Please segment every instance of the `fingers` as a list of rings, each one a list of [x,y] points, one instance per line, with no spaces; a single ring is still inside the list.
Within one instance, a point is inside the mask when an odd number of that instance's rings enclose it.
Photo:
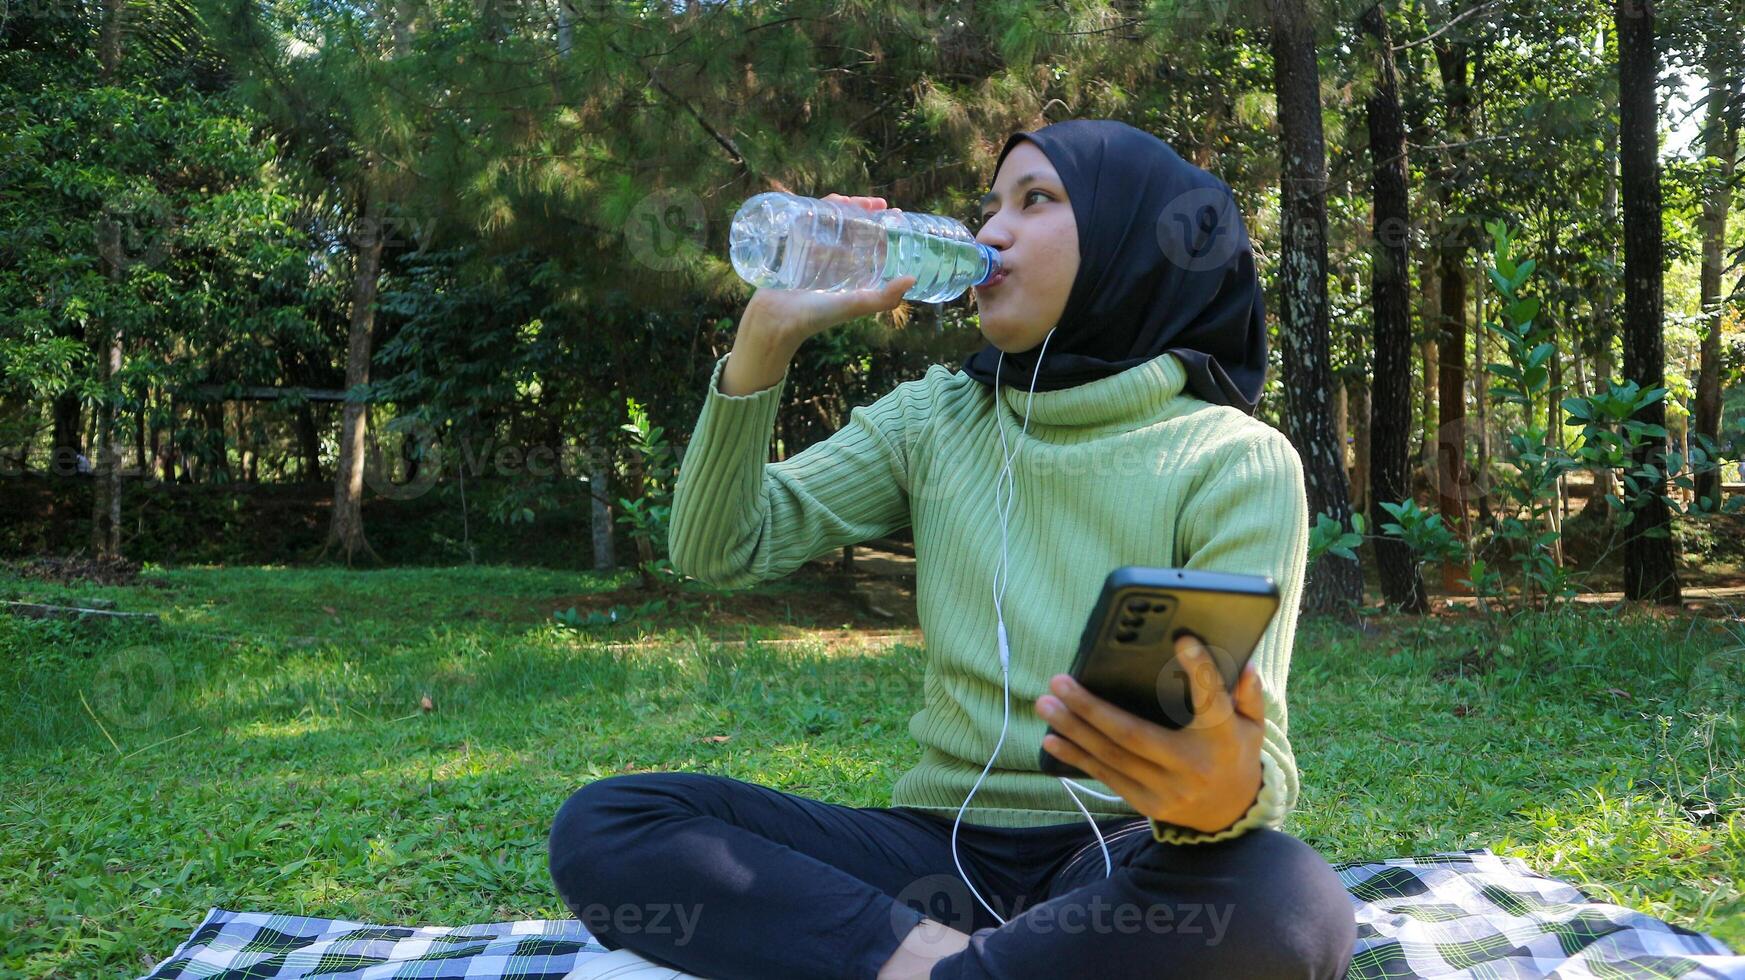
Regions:
[[[1237,711],[1252,720],[1264,723],[1265,717],[1264,686],[1259,675],[1256,663],[1251,659],[1245,666],[1238,684],[1235,698]]]
[[[888,206],[885,199],[881,197],[861,196],[848,196],[832,193],[825,196],[822,200],[833,200],[852,204],[871,211],[886,210]]]
[[[1157,736],[1163,733],[1158,726],[1097,697],[1076,684],[1064,686],[1064,676],[1050,685],[1053,695],[1040,698],[1036,705],[1040,713],[1057,731],[1098,759],[1131,775],[1166,768],[1170,758]]]
[[[1178,665],[1186,674],[1194,715],[1187,728],[1209,728],[1224,724],[1231,719],[1235,711],[1235,706],[1225,685],[1222,673],[1212,654],[1197,637],[1190,633],[1184,633],[1175,642]]]
[[[1126,771],[1116,769],[1072,742],[1057,735],[1046,735],[1041,746],[1052,755],[1079,769],[1108,786],[1129,803],[1149,799],[1152,795],[1148,787],[1129,777]]]
[[[889,280],[883,287],[862,291],[869,307],[868,312],[881,312],[895,308],[903,301],[903,295],[917,282],[917,277],[908,275]]]
[[[876,314],[894,309],[903,302],[903,294],[917,281],[915,276],[903,276],[889,281],[879,287],[863,289],[847,294],[848,308],[838,323],[855,317]]]

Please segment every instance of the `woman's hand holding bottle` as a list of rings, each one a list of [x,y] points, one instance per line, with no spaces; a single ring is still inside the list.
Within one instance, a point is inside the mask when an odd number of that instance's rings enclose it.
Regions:
[[[746,395],[770,387],[782,378],[795,351],[807,338],[859,317],[894,309],[917,280],[910,274],[891,280],[881,288],[835,292],[759,288],[752,296],[740,320],[733,347],[719,386],[724,395]],[[848,197],[832,193],[823,198],[858,206],[872,213],[886,210],[886,199],[874,197]]]

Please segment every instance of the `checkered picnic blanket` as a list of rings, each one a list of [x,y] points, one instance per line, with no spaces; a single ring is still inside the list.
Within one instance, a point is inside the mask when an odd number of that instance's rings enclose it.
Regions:
[[[1347,980],[1401,980],[1418,977],[1512,980],[1516,978],[1745,978],[1745,960],[1713,938],[1620,906],[1596,902],[1572,884],[1536,873],[1521,860],[1478,849],[1334,865],[1354,903],[1359,939]],[[212,908],[196,931],[143,980],[260,980],[319,976],[325,980],[408,980],[412,978],[488,978],[492,980],[561,980],[606,951],[578,921],[528,920],[453,927],[403,927]]]
[[[1621,906],[1596,901],[1575,885],[1535,872],[1521,859],[1493,854],[1486,848],[1333,865],[1353,900],[1359,941],[1346,980],[1389,980],[1418,977],[1505,980],[1517,978],[1745,978],[1745,956],[1735,955],[1718,940]]]

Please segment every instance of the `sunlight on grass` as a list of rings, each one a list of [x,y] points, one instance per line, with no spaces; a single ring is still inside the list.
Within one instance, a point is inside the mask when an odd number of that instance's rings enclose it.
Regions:
[[[339,720],[331,716],[324,717],[309,717],[276,722],[268,721],[260,721],[240,726],[233,730],[233,737],[246,738],[286,739],[309,736],[332,729]]]
[[[251,568],[162,571],[166,585],[101,590],[127,608],[162,612],[166,625],[144,632],[0,618],[0,831],[9,843],[0,874],[0,973],[106,975],[143,972],[141,951],[160,959],[214,905],[376,921],[439,924],[564,916],[543,864],[549,820],[571,791],[597,778],[646,769],[713,772],[844,805],[888,806],[890,785],[920,754],[906,727],[919,704],[925,651],[919,644],[738,643],[752,628],[715,637],[697,620],[571,630],[550,621],[550,605],[608,584],[585,575],[495,568],[346,571]],[[1745,751],[1741,740],[1738,624],[1582,610],[1518,620],[1385,620],[1371,633],[1311,620],[1300,631],[1287,694],[1303,793],[1285,828],[1336,861],[1487,847],[1616,902],[1745,948]],[[662,638],[644,646],[616,646],[640,633]]]
[[[1637,794],[1615,795],[1600,785],[1567,790],[1554,805],[1530,805],[1521,811],[1527,825],[1518,831],[1526,840],[1519,842],[1507,833],[1491,849],[1522,858],[1543,872],[1570,881],[1597,900],[1623,905],[1709,933],[1737,948],[1745,938],[1745,919],[1738,914],[1745,895],[1738,876],[1745,864],[1745,821],[1736,818],[1706,827],[1687,818],[1678,806],[1663,797]],[[1718,916],[1716,912],[1732,908],[1732,915]]]

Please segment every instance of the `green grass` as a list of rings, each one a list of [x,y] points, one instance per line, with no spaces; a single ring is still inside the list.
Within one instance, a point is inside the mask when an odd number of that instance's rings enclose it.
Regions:
[[[124,610],[161,612],[162,627],[121,628],[0,618],[0,975],[138,975],[172,951],[211,906],[400,923],[442,924],[565,916],[545,872],[546,832],[555,809],[578,785],[626,769],[685,769],[719,773],[850,806],[887,806],[889,785],[919,754],[905,727],[919,700],[920,648],[721,646],[707,636],[708,618],[686,609],[666,622],[571,631],[549,621],[579,593],[622,587],[633,577],[477,567],[359,572],[257,568],[149,570],[138,586],[63,587],[0,577],[0,597],[115,599]],[[1331,623],[1304,623],[1287,692],[1303,792],[1286,829],[1336,861],[1488,846],[1608,899],[1745,947],[1745,752],[1740,729],[1742,623],[1585,611],[1525,617],[1512,622],[1385,620],[1373,636]],[[649,648],[612,651],[600,640],[659,637]],[[763,601],[782,624],[781,582]],[[741,608],[765,593],[734,594]]]

